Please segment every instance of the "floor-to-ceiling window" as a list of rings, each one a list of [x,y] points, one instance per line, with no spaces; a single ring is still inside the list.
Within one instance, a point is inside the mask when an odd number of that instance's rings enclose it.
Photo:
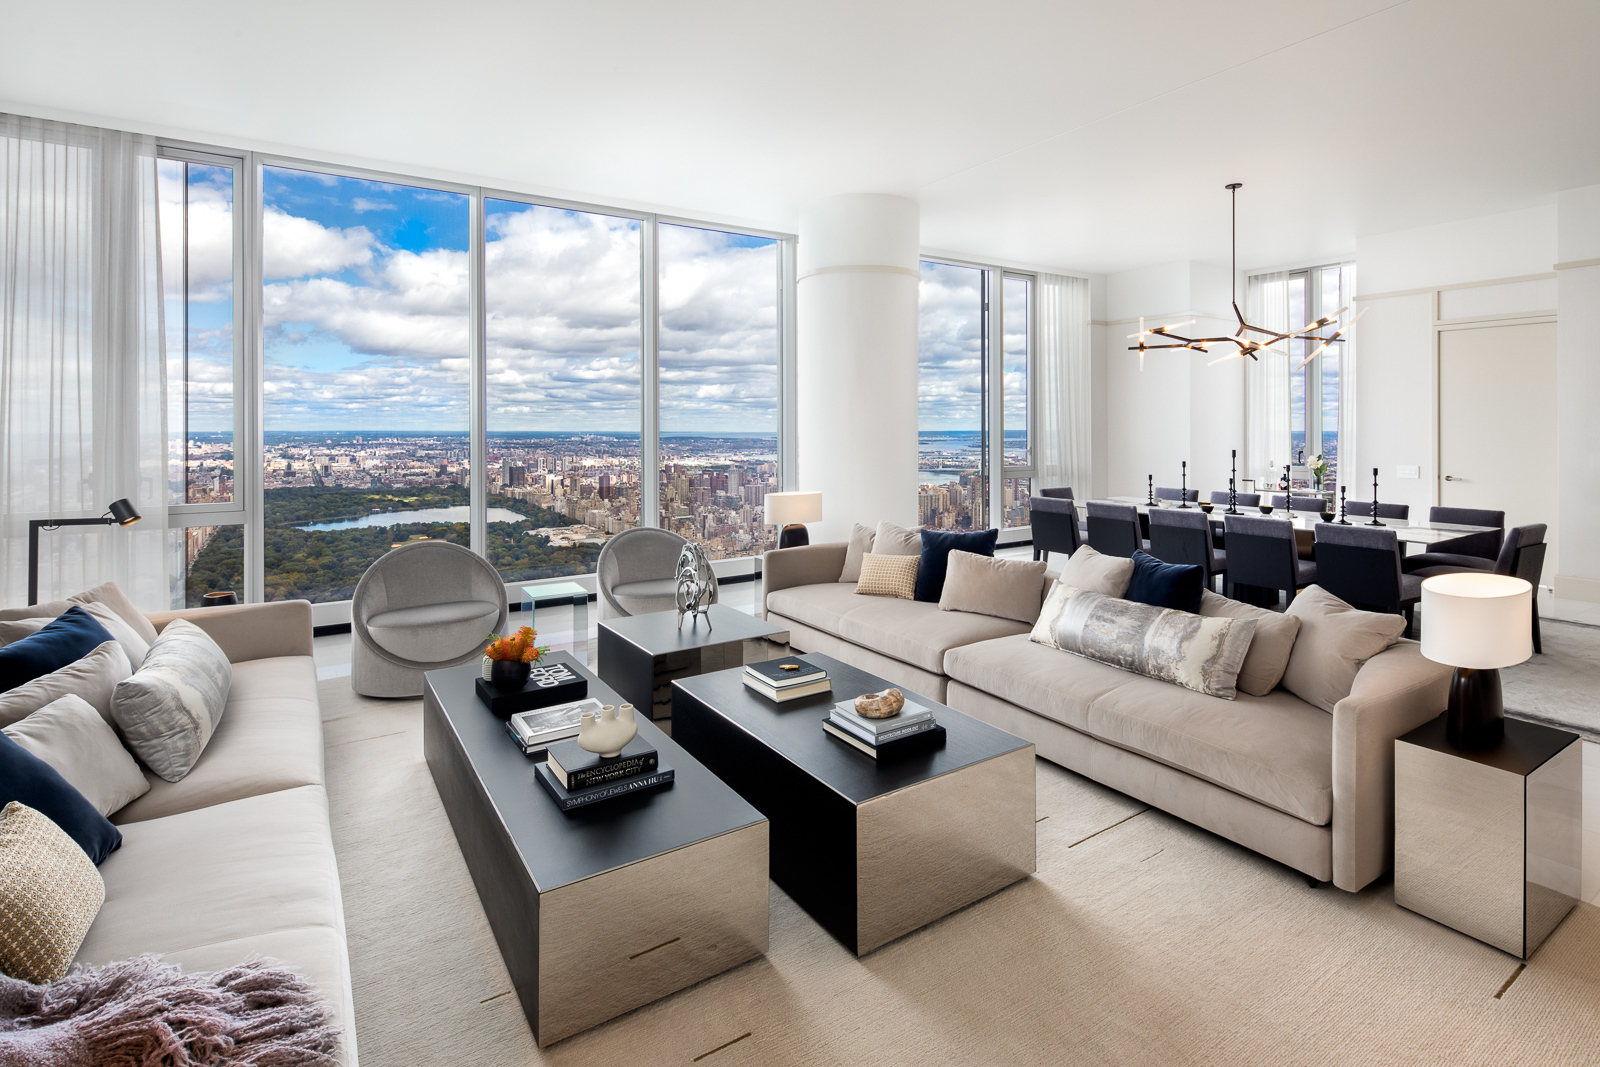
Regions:
[[[1305,469],[1294,472],[1296,487],[1304,487],[1314,479],[1310,469],[1320,462],[1328,465],[1324,485],[1336,485],[1338,477],[1342,339],[1323,346],[1323,340],[1335,332],[1338,324],[1331,324],[1306,338],[1290,341],[1290,445],[1294,466]],[[1341,266],[1327,265],[1289,273],[1286,277],[1289,321],[1294,330],[1318,319],[1337,315],[1347,304],[1349,295],[1343,292]]]
[[[465,193],[268,165],[262,177],[263,374],[263,557],[265,598],[346,601],[370,564],[398,544],[429,538],[469,544],[469,197]]]
[[[641,444],[640,220],[487,197],[485,207],[487,543],[488,557],[507,582],[591,572],[603,542],[619,531],[639,525],[642,513]]]
[[[1029,524],[1028,506],[1034,466],[1032,440],[1032,278],[1006,273],[1003,282],[1003,362],[1001,382],[1002,430],[1002,458],[1005,476],[1002,481],[1001,525],[1005,527],[1023,527]]]
[[[660,325],[658,347],[660,525],[702,545],[711,559],[754,555],[776,546],[776,530],[764,522],[764,496],[778,488],[779,352],[778,320],[781,289],[779,242],[775,239],[683,225],[661,224],[658,231]]]

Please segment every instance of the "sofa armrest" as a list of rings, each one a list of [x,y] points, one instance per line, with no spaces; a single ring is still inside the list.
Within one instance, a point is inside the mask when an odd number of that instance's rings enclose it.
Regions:
[[[838,582],[843,569],[848,543],[838,542],[767,551],[762,556],[763,601],[760,606],[762,619],[766,618],[766,596],[775,591],[798,586]]]
[[[1333,714],[1333,882],[1342,889],[1356,892],[1391,868],[1393,859],[1394,740],[1440,715],[1446,709],[1453,668],[1423,658],[1419,644],[1407,640],[1370,659],[1359,671],[1350,695],[1336,704]]]
[[[219,606],[151,613],[146,615],[158,631],[174,619],[184,619],[197,625],[216,641],[232,663],[265,658],[289,656],[311,656],[313,651],[312,605],[303,599],[258,604]]]

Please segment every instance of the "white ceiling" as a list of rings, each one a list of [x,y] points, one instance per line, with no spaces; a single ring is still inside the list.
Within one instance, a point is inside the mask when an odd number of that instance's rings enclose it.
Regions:
[[[1227,261],[1227,181],[1242,180],[1240,264],[1262,266],[1352,253],[1356,237],[1548,203],[1557,190],[1600,183],[1600,3],[1590,0],[1169,0],[977,3],[942,0],[499,2],[495,0],[242,3],[0,0],[0,108],[90,116],[146,129],[186,130],[223,143],[292,145],[304,152],[457,173],[594,200],[659,205],[792,230],[801,203],[836,192],[889,191],[920,201],[926,246],[1043,265],[1107,272],[1180,259]]]

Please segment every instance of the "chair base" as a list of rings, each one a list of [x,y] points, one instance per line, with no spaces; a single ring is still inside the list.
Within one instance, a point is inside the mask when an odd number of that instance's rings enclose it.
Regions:
[[[399,666],[375,654],[358,638],[351,645],[351,689],[361,696],[384,698],[418,698],[422,697],[424,682],[423,671]]]

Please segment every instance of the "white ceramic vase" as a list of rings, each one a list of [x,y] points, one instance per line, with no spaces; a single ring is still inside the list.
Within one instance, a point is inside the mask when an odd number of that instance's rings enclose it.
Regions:
[[[581,748],[607,758],[616,757],[624,746],[636,735],[638,727],[634,717],[633,705],[624,703],[620,709],[612,705],[604,705],[598,718],[591,712],[586,712],[581,716],[578,743]]]

